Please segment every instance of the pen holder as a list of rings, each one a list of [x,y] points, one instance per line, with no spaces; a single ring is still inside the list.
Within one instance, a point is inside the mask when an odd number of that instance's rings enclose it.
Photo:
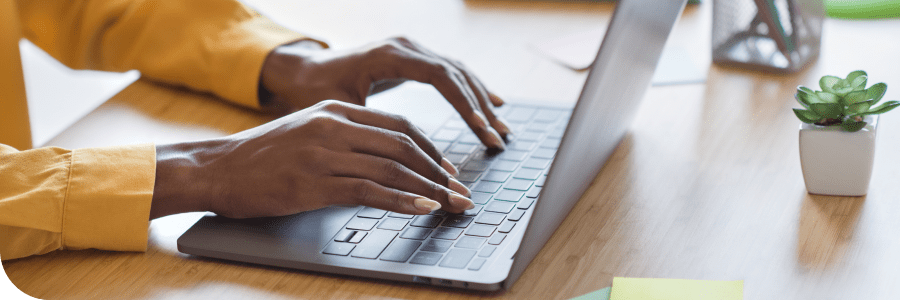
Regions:
[[[713,62],[717,64],[747,69],[781,73],[791,73],[799,71],[818,56],[819,52],[822,24],[825,12],[822,0],[714,0],[712,43]]]

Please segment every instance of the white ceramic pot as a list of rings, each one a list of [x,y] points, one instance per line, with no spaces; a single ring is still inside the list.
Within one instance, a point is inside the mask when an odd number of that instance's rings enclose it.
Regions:
[[[840,126],[821,126],[803,123],[800,127],[799,134],[799,145],[802,171],[808,192],[812,194],[817,194],[843,196],[861,196],[867,193],[874,163],[874,153],[878,121],[878,116],[866,116],[865,120],[868,124],[864,128],[856,132],[844,132]]]

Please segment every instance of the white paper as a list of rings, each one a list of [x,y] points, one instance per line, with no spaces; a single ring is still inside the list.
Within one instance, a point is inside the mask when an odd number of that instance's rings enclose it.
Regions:
[[[34,147],[40,147],[44,145],[54,137],[128,86],[140,77],[140,73],[136,70],[120,73],[95,71],[73,70],[60,63],[45,52],[27,40],[23,39],[19,43],[20,49],[28,104],[32,135],[32,140]]]

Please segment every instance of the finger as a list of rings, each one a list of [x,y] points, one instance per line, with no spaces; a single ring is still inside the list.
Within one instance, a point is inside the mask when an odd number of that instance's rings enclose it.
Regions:
[[[349,151],[376,156],[395,161],[433,182],[440,184],[460,194],[467,196],[471,195],[470,191],[436,163],[427,156],[424,151],[415,144],[409,136],[401,133],[367,125],[357,124],[345,130],[346,136],[352,137]]]
[[[388,56],[375,60],[382,63],[371,75],[374,80],[400,77],[430,84],[440,92],[457,111],[466,123],[486,146],[504,149],[505,145],[497,132],[488,126],[486,118],[480,111],[475,95],[464,81],[463,76],[451,65],[398,45],[394,52],[378,52]]]
[[[350,121],[357,123],[375,127],[382,128],[406,135],[414,141],[415,145],[436,163],[440,164],[441,167],[452,175],[457,176],[459,172],[450,161],[445,158],[441,152],[421,130],[402,116],[390,114],[379,110],[353,105],[347,107],[346,116]]]
[[[428,56],[445,62],[456,68],[460,73],[477,100],[478,105],[485,116],[489,123],[498,133],[504,137],[511,133],[510,128],[506,122],[494,114],[492,105],[488,104],[490,100],[491,104],[500,103],[496,106],[502,105],[503,101],[495,95],[489,93],[479,79],[460,62],[448,59],[429,50],[410,40],[401,37],[395,39],[399,43],[413,50]]]
[[[333,177],[330,183],[332,192],[336,197],[334,204],[349,204],[364,205],[370,207],[407,214],[426,214],[442,207],[440,203],[422,196],[385,187],[373,181],[365,179],[346,177]]]
[[[469,199],[416,173],[399,162],[381,157],[366,154],[354,153],[346,153],[339,156],[332,170],[334,176],[366,179],[374,182],[382,186],[426,197],[440,203],[444,209],[451,212],[458,213],[474,207],[474,203]]]
[[[489,98],[490,96],[491,101],[495,107],[499,107],[505,104],[505,101],[503,100],[498,96],[492,93],[489,93]]]

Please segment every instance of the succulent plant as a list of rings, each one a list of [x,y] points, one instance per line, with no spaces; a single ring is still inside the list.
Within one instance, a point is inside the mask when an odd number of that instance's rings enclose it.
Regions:
[[[878,106],[875,106],[885,94],[887,87],[886,83],[877,83],[865,89],[868,78],[866,72],[861,70],[849,73],[847,77],[843,79],[835,76],[824,76],[820,79],[819,84],[822,90],[816,91],[804,86],[799,86],[795,98],[805,109],[792,109],[801,122],[824,126],[840,125],[845,131],[852,132],[858,131],[868,125],[863,120],[866,115],[882,114],[900,106],[900,101],[887,101]]]

